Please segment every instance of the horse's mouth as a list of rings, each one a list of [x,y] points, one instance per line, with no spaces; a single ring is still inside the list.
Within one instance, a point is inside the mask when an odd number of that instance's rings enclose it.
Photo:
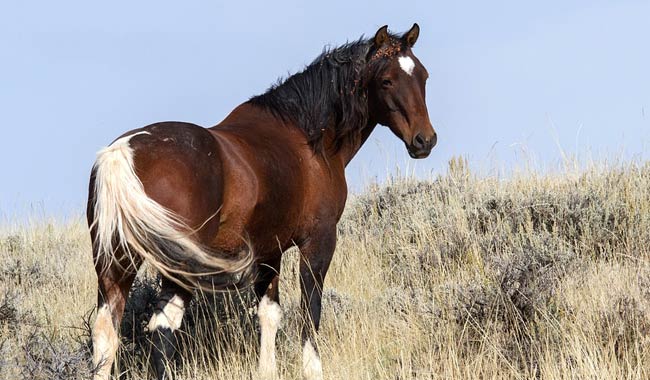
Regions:
[[[407,150],[411,158],[416,159],[421,159],[425,158],[429,156],[431,152],[431,149],[423,149],[417,150],[407,147]]]

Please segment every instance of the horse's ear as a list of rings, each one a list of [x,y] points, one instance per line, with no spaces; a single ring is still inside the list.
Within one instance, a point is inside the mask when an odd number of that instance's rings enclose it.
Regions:
[[[419,35],[420,29],[418,24],[414,23],[412,27],[409,31],[404,34],[403,39],[409,47],[413,47],[417,40]]]
[[[374,39],[374,46],[379,47],[385,44],[389,40],[388,29],[388,25],[383,25],[376,33]]]

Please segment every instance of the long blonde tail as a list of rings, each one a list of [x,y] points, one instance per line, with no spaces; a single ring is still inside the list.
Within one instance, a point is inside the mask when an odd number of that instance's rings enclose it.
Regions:
[[[94,218],[90,227],[95,229],[95,248],[98,256],[106,266],[116,262],[115,252],[120,248],[132,262],[137,256],[147,261],[162,274],[186,288],[205,288],[204,283],[206,276],[223,275],[229,278],[224,285],[239,281],[249,273],[252,266],[253,256],[250,249],[245,249],[237,255],[224,255],[207,249],[191,239],[192,229],[181,221],[179,217],[147,196],[140,180],[134,171],[133,150],[128,143],[131,137],[149,132],[139,132],[120,138],[99,152],[93,169],[95,173]]]

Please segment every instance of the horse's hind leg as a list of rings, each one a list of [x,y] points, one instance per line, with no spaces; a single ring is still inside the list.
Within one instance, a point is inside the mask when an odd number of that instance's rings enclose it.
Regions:
[[[166,363],[175,355],[177,343],[174,333],[180,327],[185,310],[192,298],[192,294],[167,278],[163,278],[162,283],[162,289],[160,293],[154,314],[149,322],[148,329],[152,335],[152,365],[156,373],[157,379],[165,379],[170,377],[165,375]]]
[[[129,291],[135,277],[139,263],[134,263],[127,260],[122,260],[123,262],[103,260],[102,257],[95,258],[98,281],[98,293],[97,316],[92,331],[93,355],[93,364],[95,371],[94,380],[109,380],[112,366],[119,343],[118,333]],[[125,257],[118,252],[115,257]]]

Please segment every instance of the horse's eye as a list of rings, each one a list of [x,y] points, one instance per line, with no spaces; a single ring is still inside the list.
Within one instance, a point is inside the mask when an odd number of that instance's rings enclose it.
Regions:
[[[392,81],[388,79],[384,79],[382,82],[382,86],[383,88],[387,88],[391,87],[393,83],[392,82]]]

